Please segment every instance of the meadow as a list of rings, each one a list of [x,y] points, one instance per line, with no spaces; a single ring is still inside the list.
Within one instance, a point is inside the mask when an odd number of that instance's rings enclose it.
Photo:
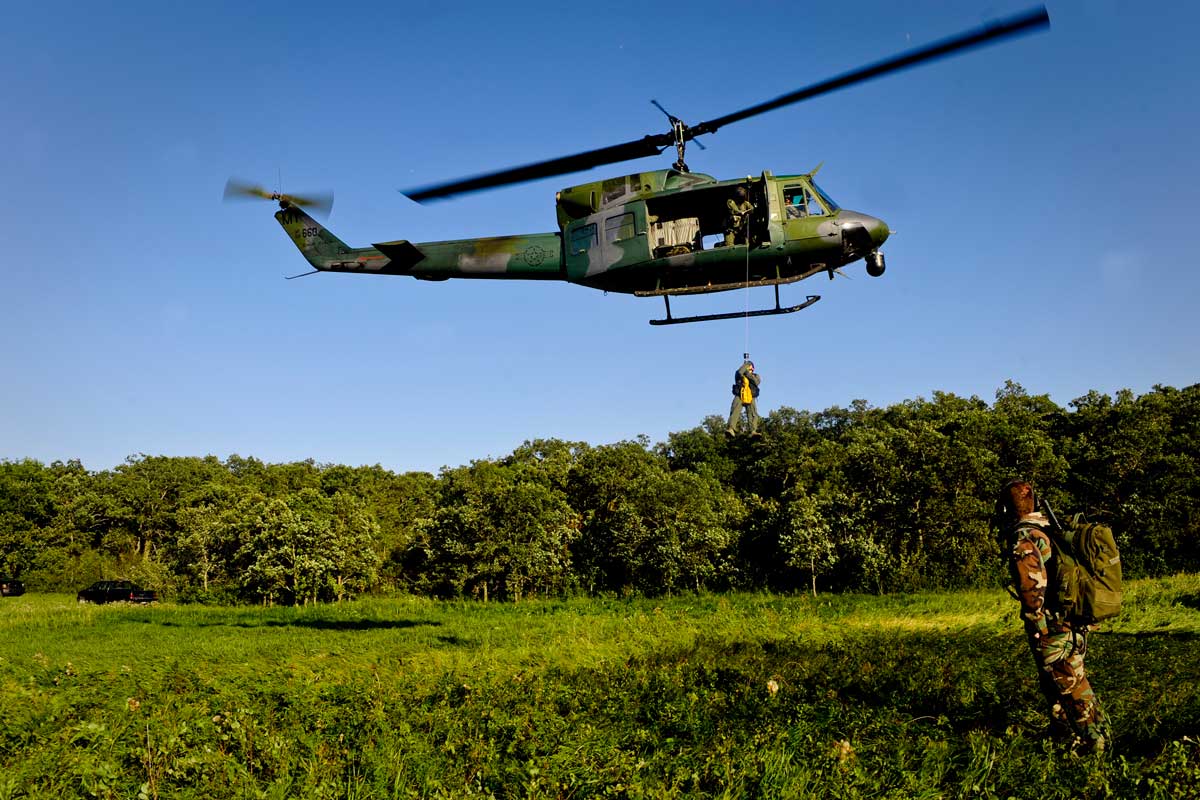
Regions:
[[[0,798],[592,798],[913,798],[1200,797],[1200,575],[1129,583],[1126,609],[1091,638],[1088,667],[1114,729],[1109,751],[1082,757],[1050,739],[1014,603],[1002,590],[875,596],[696,595],[654,599],[581,599],[490,604],[389,598],[296,608],[232,607],[163,604],[147,607],[77,605],[73,596],[37,594],[0,599]]]

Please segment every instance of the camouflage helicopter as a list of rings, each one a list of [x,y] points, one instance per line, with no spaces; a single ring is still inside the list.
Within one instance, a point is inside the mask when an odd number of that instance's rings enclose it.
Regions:
[[[689,170],[683,158],[687,142],[738,121],[893,72],[1048,26],[1049,18],[1044,6],[898,55],[722,117],[690,126],[652,101],[669,118],[670,131],[620,144],[403,192],[414,201],[424,202],[660,154],[673,145],[678,158],[670,169],[646,171],[565,188],[556,194],[557,228],[554,232],[416,243],[404,239],[351,248],[302,209],[328,212],[332,195],[300,196],[271,191],[230,179],[224,197],[256,197],[279,202],[275,217],[314,269],[304,275],[327,272],[403,275],[430,281],[464,278],[565,281],[605,291],[664,298],[666,316],[649,322],[658,325],[794,313],[821,299],[811,294],[800,305],[781,306],[778,287],[826,272],[831,280],[840,268],[861,258],[870,276],[882,276],[886,266],[881,247],[891,232],[885,221],[840,207],[814,180],[816,172],[777,176],[766,170],[758,176],[725,181]],[[683,317],[671,316],[670,297],[773,285],[775,306],[754,310]],[[742,199],[753,205],[748,213],[733,215]]]

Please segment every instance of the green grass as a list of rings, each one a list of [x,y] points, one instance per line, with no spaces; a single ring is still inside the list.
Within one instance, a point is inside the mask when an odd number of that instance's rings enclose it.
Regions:
[[[654,600],[579,600],[501,605],[394,599],[298,609],[80,606],[66,596],[31,595],[0,600],[0,799],[12,797],[355,797],[631,797],[897,798],[1200,797],[1200,575],[1132,583],[1125,613],[1092,638],[1088,670],[1116,729],[1114,748],[1102,756],[1080,758],[1048,740],[1033,673],[1011,599],[1001,591],[874,597],[701,596]]]

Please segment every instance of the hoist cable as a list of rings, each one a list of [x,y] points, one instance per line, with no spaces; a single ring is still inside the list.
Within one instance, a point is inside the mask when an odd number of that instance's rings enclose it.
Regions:
[[[744,234],[746,250],[744,295],[745,301],[744,324],[744,341],[743,358],[748,360],[750,351],[749,345],[750,327],[749,305],[750,305],[749,293],[750,273],[749,267],[750,263],[750,237],[749,233],[750,219],[750,214],[746,214]]]

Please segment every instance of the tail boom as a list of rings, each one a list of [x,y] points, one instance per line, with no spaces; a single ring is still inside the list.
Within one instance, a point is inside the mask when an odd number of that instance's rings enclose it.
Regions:
[[[407,275],[422,280],[444,280],[450,278],[468,278],[565,280],[561,262],[561,236],[557,233],[538,234],[417,243],[402,240],[380,243],[364,248],[351,248],[300,208],[286,204],[274,215],[291,240],[315,269],[321,271]]]

